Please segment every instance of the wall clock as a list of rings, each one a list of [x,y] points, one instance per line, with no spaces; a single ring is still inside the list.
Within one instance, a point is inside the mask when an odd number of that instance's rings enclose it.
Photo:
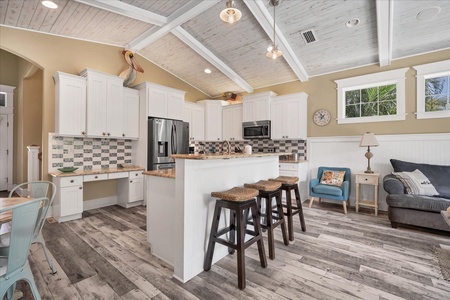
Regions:
[[[331,120],[331,115],[329,111],[324,109],[320,109],[314,113],[313,118],[314,123],[320,126],[324,126],[328,124]]]

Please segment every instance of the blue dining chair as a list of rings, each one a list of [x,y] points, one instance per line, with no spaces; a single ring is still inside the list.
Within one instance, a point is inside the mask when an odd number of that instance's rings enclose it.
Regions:
[[[311,207],[313,202],[315,198],[319,198],[319,203],[322,197],[331,200],[342,201],[343,206],[345,215],[347,212],[347,201],[349,200],[350,190],[351,171],[349,168],[335,167],[330,167],[320,166],[318,170],[317,178],[311,179],[309,184],[310,190],[310,200],[309,207]],[[324,170],[337,171],[345,171],[344,179],[341,186],[325,184],[321,184],[321,180]]]
[[[15,192],[21,189],[26,189],[28,192],[28,197],[33,198],[47,197],[48,191],[51,186],[51,194],[49,200],[45,204],[41,206],[36,224],[35,231],[32,243],[36,243],[40,244],[44,252],[47,261],[51,270],[52,270],[52,274],[56,274],[57,270],[54,266],[52,260],[49,255],[48,250],[45,244],[45,241],[42,235],[42,229],[45,223],[45,222],[49,207],[52,205],[56,192],[56,187],[53,182],[47,181],[33,181],[20,184],[14,187],[11,191],[9,197],[13,197]],[[8,238],[7,234],[0,236],[0,255],[8,252]]]
[[[28,260],[29,249],[34,235],[35,227],[41,203],[49,202],[47,197],[32,200],[9,207],[1,209],[0,213],[12,211],[12,216],[8,256],[0,256],[0,299],[3,299],[7,293],[7,299],[11,299],[17,281],[22,280],[27,281],[31,289],[34,299],[41,299],[34,280]]]

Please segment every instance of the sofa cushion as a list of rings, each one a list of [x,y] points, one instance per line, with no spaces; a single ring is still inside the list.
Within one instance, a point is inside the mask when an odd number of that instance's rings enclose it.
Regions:
[[[343,192],[341,188],[336,186],[319,184],[319,185],[316,186],[312,188],[312,191],[317,194],[324,194],[336,196],[342,196],[343,194]]]
[[[415,163],[408,162],[394,159],[389,160],[394,168],[394,172],[401,172],[405,171],[407,172],[411,172],[418,169],[428,178],[435,188],[439,194],[439,197],[444,198],[450,199],[450,166]]]
[[[398,194],[389,194],[386,199],[386,203],[391,207],[411,209],[440,213],[440,211],[445,210],[450,206],[450,201],[449,199],[434,197],[423,196],[407,194],[400,195]]]
[[[406,194],[412,194],[430,196],[434,196],[438,195],[438,193],[432,184],[429,180],[420,170],[416,169],[415,171],[411,172],[392,172],[392,174],[398,178],[403,184],[406,190]]]

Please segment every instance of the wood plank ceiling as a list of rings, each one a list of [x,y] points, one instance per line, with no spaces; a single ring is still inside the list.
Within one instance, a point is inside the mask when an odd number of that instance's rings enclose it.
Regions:
[[[306,81],[311,77],[372,64],[389,65],[392,60],[450,48],[450,0],[281,0],[276,9],[276,41],[283,53],[281,58],[274,60],[266,58],[266,50],[273,38],[273,7],[269,5],[269,0],[235,0],[236,6],[242,13],[242,19],[231,25],[220,20],[219,12],[226,7],[226,0],[53,0],[59,6],[53,11],[41,5],[40,0],[0,0],[0,25],[113,45],[136,51],[142,57],[154,63],[213,98],[218,97],[226,91],[251,93],[254,89],[297,80]],[[301,32],[312,30],[317,40],[307,45]],[[361,22],[355,27],[347,27],[346,22],[356,18]],[[204,68],[212,69],[212,74],[204,74]]]

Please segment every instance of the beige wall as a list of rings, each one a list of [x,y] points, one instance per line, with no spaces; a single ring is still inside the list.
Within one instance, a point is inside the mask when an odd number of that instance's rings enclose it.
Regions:
[[[298,81],[256,90],[255,93],[266,91],[270,90],[280,95],[289,94],[299,92],[305,92],[309,94],[308,101],[308,137],[339,136],[347,136],[360,135],[368,131],[378,134],[400,134],[423,133],[446,133],[450,132],[450,119],[448,118],[418,120],[415,116],[416,108],[416,89],[415,70],[410,68],[406,75],[406,121],[361,123],[357,124],[346,124],[338,125],[336,120],[337,114],[337,93],[335,80],[385,71],[450,59],[450,50],[446,50],[395,61],[389,66],[380,68],[378,65],[374,65],[316,77],[312,77],[308,82],[302,83]],[[321,109],[326,109],[330,111],[332,116],[332,121],[327,125],[323,127],[315,125],[312,121],[312,117],[315,111]]]

